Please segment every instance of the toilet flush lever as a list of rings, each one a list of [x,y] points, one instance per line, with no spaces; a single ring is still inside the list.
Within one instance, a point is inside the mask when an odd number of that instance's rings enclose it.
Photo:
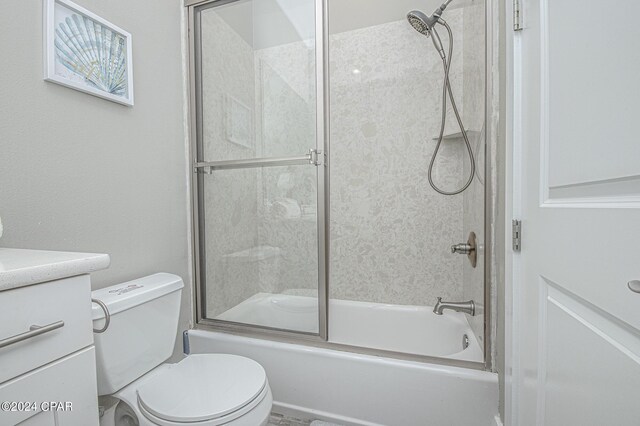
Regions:
[[[105,317],[105,322],[102,328],[98,329],[93,329],[94,334],[95,333],[102,333],[106,331],[110,324],[110,313],[105,303],[98,299],[93,299],[93,298],[90,300],[94,303],[98,304],[103,311],[104,311]]]
[[[632,280],[627,283],[628,287],[631,291],[636,293],[640,293],[640,280]]]

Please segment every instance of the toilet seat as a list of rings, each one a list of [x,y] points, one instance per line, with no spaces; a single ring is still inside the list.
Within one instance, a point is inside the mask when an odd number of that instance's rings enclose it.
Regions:
[[[194,354],[187,357],[178,363],[170,365],[137,388],[138,407],[145,417],[159,425],[176,425],[188,423],[192,425],[217,425],[227,423],[244,415],[260,403],[268,392],[266,373],[260,364],[250,359],[238,356],[225,354]]]

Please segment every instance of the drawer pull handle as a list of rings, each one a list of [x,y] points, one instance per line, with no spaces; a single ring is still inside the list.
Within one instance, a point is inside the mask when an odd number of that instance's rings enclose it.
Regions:
[[[26,340],[49,332],[55,330],[64,326],[64,321],[57,321],[50,324],[42,326],[36,325],[31,325],[29,331],[25,332],[0,340],[0,348],[1,348]]]
[[[102,333],[106,331],[109,326],[110,322],[110,313],[105,303],[98,299],[91,299],[92,302],[98,304],[104,312],[105,316],[105,322],[102,328],[98,329],[93,329],[94,334],[95,333]]]

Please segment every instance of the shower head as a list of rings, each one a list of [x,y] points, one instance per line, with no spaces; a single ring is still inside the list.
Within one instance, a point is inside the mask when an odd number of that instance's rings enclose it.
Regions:
[[[434,15],[428,16],[420,11],[414,10],[407,13],[407,20],[415,30],[424,35],[428,37],[430,34],[431,30],[435,25],[440,17]]]
[[[420,11],[416,10],[410,11],[407,15],[407,20],[414,29],[420,33],[428,37],[433,33],[432,42],[443,60],[445,59],[445,53],[439,36],[434,26],[441,21],[441,16],[443,12],[452,0],[446,0],[439,8],[435,10],[431,16],[429,16]]]
[[[453,0],[447,0],[437,9],[429,16],[422,12],[417,10],[410,11],[407,15],[407,19],[414,29],[425,36],[429,36],[431,32],[434,27],[438,22],[443,12],[446,8]]]

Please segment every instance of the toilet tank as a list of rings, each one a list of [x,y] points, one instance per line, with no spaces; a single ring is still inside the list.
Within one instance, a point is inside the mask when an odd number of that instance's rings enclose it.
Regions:
[[[181,295],[184,284],[180,277],[166,273],[158,273],[149,276],[98,290],[92,292],[92,299],[98,299],[104,303],[110,315],[110,323],[103,333],[94,333],[96,355],[98,390],[99,396],[112,394],[164,362],[172,355],[177,332]],[[105,312],[99,304],[93,302],[92,306],[93,330],[104,328],[105,323]]]

